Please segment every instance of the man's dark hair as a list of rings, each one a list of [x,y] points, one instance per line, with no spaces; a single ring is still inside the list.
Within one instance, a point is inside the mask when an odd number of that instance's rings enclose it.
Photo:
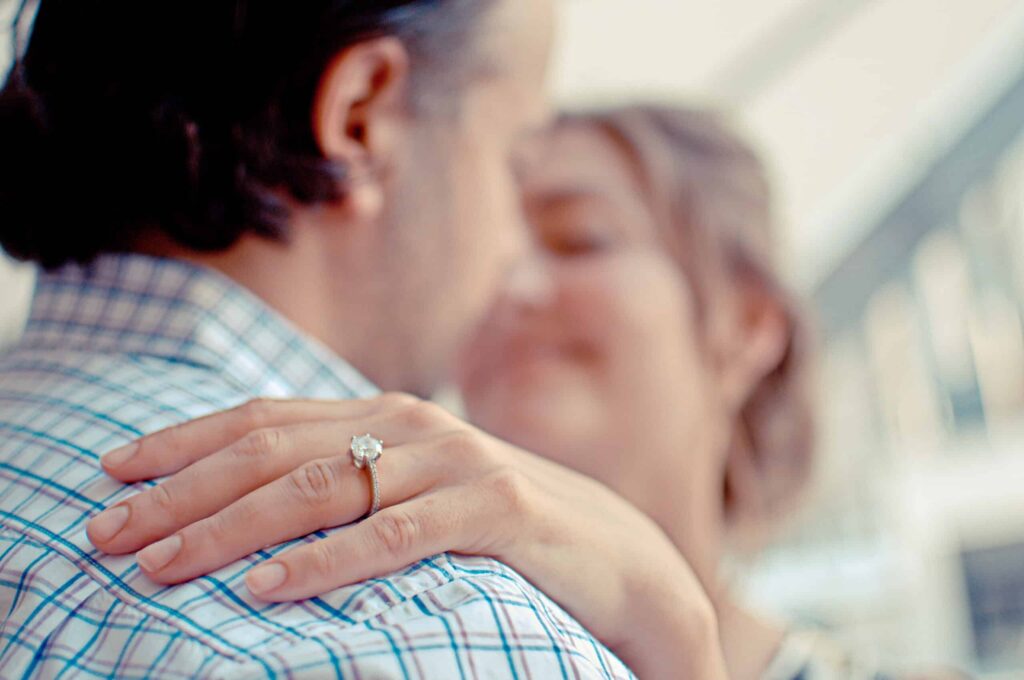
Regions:
[[[148,234],[161,234],[181,246],[198,251],[224,250],[246,232],[274,239],[285,239],[288,213],[282,194],[303,205],[335,200],[343,193],[345,169],[323,157],[314,139],[310,114],[319,80],[331,59],[347,45],[391,34],[402,39],[412,54],[414,91],[424,91],[423,80],[441,75],[447,85],[471,57],[473,28],[487,0],[100,0],[40,0],[28,46],[16,60],[0,95],[0,245],[12,255],[51,267],[72,261],[86,262],[101,253],[132,250]]]

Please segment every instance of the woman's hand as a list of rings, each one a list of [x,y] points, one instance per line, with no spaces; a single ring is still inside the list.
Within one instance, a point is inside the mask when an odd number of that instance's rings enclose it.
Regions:
[[[485,435],[434,405],[405,395],[387,395],[369,400],[337,402],[280,402],[263,400],[159,432],[103,457],[103,467],[114,477],[127,483],[173,474],[172,478],[100,514],[88,526],[89,539],[100,549],[117,555],[137,551],[140,568],[157,583],[177,583],[208,573],[263,548],[327,528],[350,524],[367,513],[371,493],[365,472],[355,469],[347,449],[352,436],[369,432],[385,441],[385,455],[378,461],[383,509],[372,517],[326,539],[292,549],[251,570],[245,581],[254,595],[268,601],[295,601],[398,570],[423,558],[446,551],[491,556],[511,565],[575,616],[642,677],[724,677],[713,607],[686,562],[654,523],[607,488],[586,477]]]

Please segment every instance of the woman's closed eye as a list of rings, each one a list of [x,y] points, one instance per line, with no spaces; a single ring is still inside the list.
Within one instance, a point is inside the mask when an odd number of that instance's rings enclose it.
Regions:
[[[551,254],[560,257],[575,257],[604,254],[611,250],[628,245],[636,239],[632,229],[625,228],[630,222],[618,205],[596,191],[575,190],[555,191],[537,198],[528,204],[538,242]]]
[[[616,240],[610,229],[596,226],[584,226],[564,229],[544,234],[543,243],[546,250],[559,257],[575,257],[603,253],[613,248],[616,244]]]

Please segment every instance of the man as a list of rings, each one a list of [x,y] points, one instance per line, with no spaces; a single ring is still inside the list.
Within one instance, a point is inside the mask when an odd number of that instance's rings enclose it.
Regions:
[[[629,672],[572,619],[512,571],[492,561],[441,555],[397,574],[294,605],[259,603],[241,580],[252,560],[180,586],[160,587],[140,573],[134,558],[101,555],[86,538],[86,522],[134,493],[103,475],[97,457],[147,432],[261,396],[341,399],[374,395],[378,386],[427,394],[447,372],[458,344],[483,313],[503,275],[526,250],[513,173],[529,155],[529,131],[544,123],[543,81],[551,33],[551,0],[413,0],[258,2],[216,0],[84,3],[71,0],[42,0],[27,49],[0,95],[0,243],[9,253],[44,265],[24,340],[0,361],[0,606],[3,612],[0,676],[202,677],[629,677]],[[96,540],[116,525],[91,526]]]

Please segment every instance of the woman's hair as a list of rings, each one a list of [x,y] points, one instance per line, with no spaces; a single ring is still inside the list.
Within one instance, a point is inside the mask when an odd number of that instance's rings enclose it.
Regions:
[[[709,318],[721,293],[742,294],[741,285],[753,287],[770,296],[786,314],[789,324],[788,344],[779,364],[760,381],[738,414],[724,480],[724,509],[726,522],[734,526],[751,519],[770,520],[793,507],[810,476],[813,460],[815,422],[810,380],[811,346],[806,315],[782,284],[773,263],[772,248],[774,217],[771,188],[763,164],[751,147],[716,114],[708,111],[648,106],[633,107],[567,117],[567,123],[582,122],[604,130],[632,159],[667,246],[695,290],[695,305],[710,356],[716,356]]]
[[[386,34],[401,38],[413,56],[413,105],[434,94],[475,68],[473,30],[487,0],[176,0],[104,0],[39,0],[33,29],[24,53],[15,45],[15,61],[0,95],[0,245],[14,256],[52,267],[71,261],[87,261],[99,253],[134,249],[142,235],[156,232],[191,250],[226,250],[245,232],[275,239],[286,238],[289,199],[304,205],[339,199],[344,190],[345,169],[323,157],[312,134],[311,111],[320,77],[333,57],[346,46]],[[23,0],[14,26],[29,23],[29,0]]]

